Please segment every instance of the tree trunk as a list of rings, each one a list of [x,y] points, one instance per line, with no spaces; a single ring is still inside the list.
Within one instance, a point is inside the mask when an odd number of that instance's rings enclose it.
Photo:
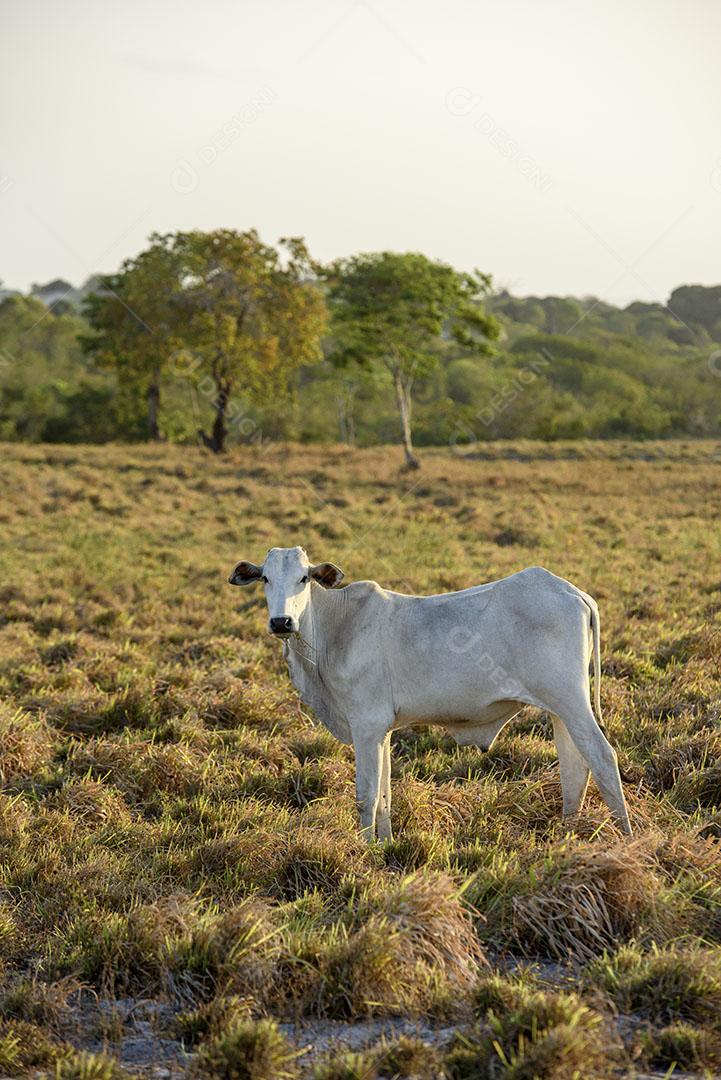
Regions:
[[[160,396],[160,381],[159,372],[156,368],[152,373],[147,394],[147,418],[148,436],[151,441],[160,441],[162,437],[159,426]]]
[[[209,438],[202,429],[199,434],[204,445],[214,453],[219,454],[225,452],[225,442],[227,434],[227,429],[225,418],[230,395],[230,384],[220,382],[218,386],[214,403],[215,415],[211,434]]]
[[[344,398],[341,390],[337,398],[339,437],[339,441],[342,443],[347,443],[346,415]]]
[[[420,464],[413,450],[411,427],[411,399],[410,395],[411,383],[410,379],[404,377],[400,368],[396,368],[393,373],[394,386],[397,405],[401,421],[401,433],[406,462],[405,467],[410,470],[419,468]]]
[[[341,389],[338,394],[337,398],[339,431],[340,441],[350,446],[355,446],[354,397],[354,391]]]
[[[348,407],[347,420],[347,442],[349,446],[354,447],[356,443],[356,438],[355,421],[352,397]]]

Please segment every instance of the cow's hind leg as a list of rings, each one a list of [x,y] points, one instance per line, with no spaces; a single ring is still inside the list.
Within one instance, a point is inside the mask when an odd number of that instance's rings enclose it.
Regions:
[[[588,699],[583,697],[574,708],[569,708],[567,703],[561,707],[552,706],[551,710],[564,723],[576,749],[590,767],[591,772],[602,797],[623,831],[630,835],[631,829],[619,772],[616,754],[599,727]]]
[[[391,762],[390,758],[391,738],[390,731],[386,736],[383,743],[380,792],[380,797],[376,823],[378,839],[382,841],[392,841],[392,832],[390,816],[391,804]]]
[[[376,817],[380,796],[384,740],[387,731],[371,727],[353,734],[356,762],[356,802],[360,817],[361,833],[370,844],[375,839]]]
[[[554,716],[553,721],[554,737],[558,755],[563,801],[563,818],[572,817],[579,813],[582,807],[590,775],[590,771],[586,761],[574,744],[563,721]]]

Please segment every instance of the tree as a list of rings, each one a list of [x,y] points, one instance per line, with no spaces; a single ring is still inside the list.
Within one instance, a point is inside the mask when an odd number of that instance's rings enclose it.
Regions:
[[[78,337],[89,332],[87,325],[76,311],[59,311],[60,304],[50,310],[40,300],[17,294],[0,301],[0,438],[25,441],[100,442],[112,439],[137,438],[140,418],[126,407],[127,403],[118,392],[116,380],[111,373],[97,371],[80,349]]]
[[[178,324],[176,302],[182,290],[183,266],[168,238],[152,234],[150,247],[135,258],[124,261],[118,273],[99,278],[97,290],[85,297],[84,311],[94,333],[81,338],[84,350],[95,359],[99,366],[114,369],[121,384],[140,389],[146,399],[148,436],[152,441],[161,439],[160,416],[162,375],[179,344],[179,334],[182,329]]]
[[[214,418],[211,433],[199,432],[205,445],[218,454],[224,450],[227,434],[227,416],[232,393],[238,388],[244,397],[252,399],[273,398],[277,405],[288,392],[288,375],[294,368],[320,360],[320,341],[326,322],[324,298],[315,280],[315,268],[303,239],[293,238],[279,241],[280,250],[263,244],[254,230],[243,233],[223,229],[208,233],[197,232],[181,233],[172,238],[172,250],[178,253],[186,274],[177,307],[182,316],[182,339],[212,379]]]
[[[101,279],[101,288],[86,301],[86,312],[95,334],[84,339],[84,347],[102,365],[115,368],[120,379],[141,386],[146,394],[149,438],[160,438],[159,418],[162,374],[173,360],[176,375],[180,356],[188,357],[179,366],[195,381],[207,374],[212,381],[214,419],[210,436],[201,430],[198,434],[207,447],[218,453],[224,451],[227,434],[227,416],[232,393],[239,385],[245,398],[273,395],[277,401],[287,390],[287,375],[295,366],[316,361],[320,354],[320,337],[325,326],[325,302],[314,280],[314,266],[303,241],[296,238],[279,242],[282,252],[263,244],[254,230],[244,233],[224,229],[208,233],[197,231],[151,236],[151,246],[136,258],[125,262],[118,274]]]
[[[333,358],[339,364],[383,365],[390,376],[400,421],[402,441],[407,468],[416,469],[419,464],[413,449],[411,419],[411,396],[414,379],[429,373],[438,364],[438,348],[444,335],[451,337],[470,352],[485,354],[490,351],[489,342],[499,337],[498,322],[484,311],[481,300],[490,293],[491,281],[488,275],[460,273],[449,266],[416,253],[400,254],[384,252],[375,254],[362,254],[334,263],[327,271],[330,285],[329,300],[334,338]]]
[[[691,330],[691,342],[699,333],[703,338],[705,330],[713,341],[721,341],[721,286],[688,285],[679,287],[672,292],[668,304],[668,309],[681,324]]]

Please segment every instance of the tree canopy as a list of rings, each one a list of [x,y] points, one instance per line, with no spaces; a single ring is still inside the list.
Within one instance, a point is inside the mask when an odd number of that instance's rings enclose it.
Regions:
[[[487,354],[499,333],[498,320],[485,312],[482,301],[490,293],[491,281],[489,275],[463,273],[418,253],[403,254],[384,252],[376,254],[362,254],[334,263],[327,272],[330,284],[329,300],[334,338],[333,358],[337,364],[359,363],[363,365],[382,364],[390,374],[400,417],[402,436],[407,465],[412,468],[418,465],[412,444],[411,419],[412,388],[414,380],[429,373],[439,360],[439,351],[444,335],[472,354]]]

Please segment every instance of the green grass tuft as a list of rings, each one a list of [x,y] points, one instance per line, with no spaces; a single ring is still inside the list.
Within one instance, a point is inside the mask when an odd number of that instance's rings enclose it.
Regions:
[[[298,1076],[297,1051],[293,1050],[278,1029],[277,1024],[270,1020],[251,1021],[237,1022],[222,1033],[200,1047],[194,1065],[196,1075],[212,1080],[293,1080]]]

